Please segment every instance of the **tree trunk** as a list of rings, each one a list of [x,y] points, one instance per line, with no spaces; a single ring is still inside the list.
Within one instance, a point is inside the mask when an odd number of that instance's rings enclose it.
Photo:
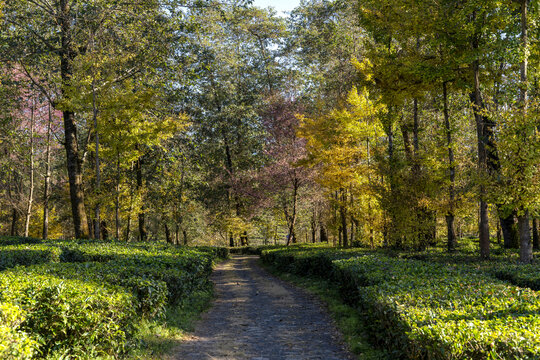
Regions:
[[[145,221],[145,211],[144,206],[142,206],[138,216],[139,237],[140,241],[147,241],[147,233]],[[142,156],[136,161],[136,166],[137,189],[139,193],[142,197],[143,180],[142,167]]]
[[[533,218],[532,223],[532,229],[533,245],[533,249],[536,250],[540,249],[540,243],[538,227],[538,220],[537,218]]]
[[[413,141],[414,153],[415,159],[419,154],[419,119],[418,104],[418,100],[415,98],[413,101]]]
[[[522,215],[518,216],[518,223],[520,235],[520,262],[524,264],[528,264],[532,262],[533,256],[531,238],[530,239],[529,216],[528,211],[525,211]]]
[[[502,239],[502,232],[500,224],[500,219],[498,219],[497,224],[497,233],[496,231],[497,242],[500,246],[501,245]]]
[[[320,241],[321,243],[324,242],[328,243],[329,241],[325,225],[321,223],[320,226]]]
[[[165,229],[166,241],[168,244],[172,244],[173,243],[172,240],[169,227],[167,223],[164,224]]]
[[[109,237],[107,228],[107,224],[106,221],[101,221],[100,227],[101,233],[101,239],[103,240],[107,240]]]
[[[481,173],[487,173],[488,168],[487,153],[486,147],[488,142],[486,129],[487,125],[485,117],[482,113],[485,108],[481,98],[480,79],[480,65],[478,60],[475,60],[472,65],[474,78],[474,91],[471,95],[471,99],[476,123],[478,144],[478,166]],[[486,201],[487,193],[486,186],[482,184],[479,188],[479,236],[480,254],[481,258],[485,259],[489,258],[490,250],[489,228],[488,205]],[[478,49],[477,40],[473,42],[473,48]]]
[[[101,182],[100,159],[99,149],[100,145],[99,139],[98,118],[98,112],[96,100],[95,84],[95,80],[93,78],[92,83],[92,98],[93,116],[95,143],[95,158],[96,186],[95,192],[97,197],[96,201],[95,210],[95,221],[96,225],[94,232],[94,237],[99,240],[100,238],[100,228],[101,224],[100,213],[100,192]]]
[[[480,255],[482,259],[489,259],[490,249],[489,228],[488,205],[485,200],[480,200],[480,210],[479,233]],[[485,189],[481,189],[481,193],[485,193]]]
[[[31,107],[30,130],[30,185],[29,194],[26,212],[25,227],[24,236],[27,237],[29,236],[29,230],[31,218],[33,201],[34,193],[34,152],[34,119],[35,105],[34,100]]]
[[[341,221],[341,225],[343,240],[343,247],[347,248],[349,245],[348,241],[347,220],[347,211],[346,207],[347,195],[345,190],[344,189],[340,189],[341,194],[340,213]]]
[[[115,229],[116,239],[119,240],[120,238],[120,204],[119,206],[120,200],[120,155],[121,154],[117,153],[116,176],[116,183],[115,206]]]
[[[129,242],[130,238],[131,226],[131,212],[130,210],[129,215],[127,221],[126,228],[125,242]]]
[[[131,186],[130,196],[130,200],[128,214],[126,228],[126,239],[125,237],[126,242],[129,242],[130,237],[131,225],[132,215],[133,207],[133,203],[134,193],[133,186]],[[132,171],[133,169],[133,164],[132,166]]]
[[[519,248],[519,236],[518,229],[517,225],[515,221],[515,216],[516,212],[514,210],[511,214],[505,217],[500,217],[500,221],[501,229],[503,237],[504,248],[509,249],[515,249]]]
[[[521,0],[521,25],[522,35],[521,33],[522,48],[524,53],[520,71],[520,80],[521,84],[520,95],[520,101],[522,106],[523,116],[526,117],[528,109],[528,91],[527,87],[528,57],[528,4],[529,0]],[[518,217],[520,240],[520,261],[525,264],[531,263],[533,258],[529,222],[529,214],[528,209],[522,208],[523,214]],[[527,135],[525,132],[524,136],[525,140]]]
[[[44,183],[43,210],[43,228],[42,235],[43,239],[48,239],[49,217],[49,194],[51,175],[51,130],[52,116],[51,105],[49,102],[48,109],[48,120],[47,124],[46,147],[46,166]]]
[[[68,109],[64,109],[63,113],[65,140],[65,146],[67,158],[67,171],[68,173],[74,232],[76,238],[88,238],[89,231],[84,202],[83,180],[82,173],[77,136],[77,129],[74,118],[74,112]],[[71,34],[72,19],[70,18],[68,0],[60,0],[60,9],[59,18],[61,30],[60,70],[62,82],[61,91],[63,97],[69,103],[72,91],[73,61],[76,56],[76,52],[73,48],[74,44]]]
[[[313,209],[310,223],[311,227],[311,231],[312,243],[316,243],[316,228],[317,224],[316,219],[316,212],[314,207]]]
[[[454,154],[452,144],[452,132],[449,113],[448,103],[447,82],[443,82],[443,89],[444,113],[445,128],[447,144],[449,167],[449,178],[450,182],[449,191],[449,207],[446,216],[445,215],[447,226],[447,245],[448,251],[452,251],[456,248],[457,242],[454,226],[455,214],[454,216],[455,196],[455,182],[456,168],[454,162]]]
[[[188,238],[187,231],[184,229],[182,230],[184,242],[184,246],[188,246]]]
[[[291,213],[289,213],[286,202],[283,204],[285,216],[288,224],[289,230],[287,242],[287,247],[291,241],[296,244],[296,240],[295,227],[297,214],[296,211],[298,198],[299,180],[296,178],[294,178],[293,183],[293,187],[292,206]]]
[[[396,213],[394,209],[390,206],[387,210],[388,215],[385,222],[385,246],[391,246],[398,245],[399,239],[399,234],[396,234],[395,230],[396,224]],[[394,145],[394,136],[392,124],[392,108],[389,108],[388,115],[388,123],[386,129],[388,140],[388,156],[389,168],[393,169],[395,165],[396,161],[394,153],[395,152]],[[394,197],[396,186],[396,182],[393,170],[391,170],[388,176],[388,180],[390,188],[390,195],[393,199]]]
[[[17,226],[19,217],[19,213],[17,209],[14,207],[13,206],[12,215],[12,219],[11,223],[10,236],[18,236],[18,231]]]

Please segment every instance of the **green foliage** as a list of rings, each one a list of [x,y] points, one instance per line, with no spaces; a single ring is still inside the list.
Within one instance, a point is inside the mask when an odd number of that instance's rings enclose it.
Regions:
[[[41,244],[24,244],[0,246],[0,254],[4,268],[17,266],[12,269],[0,272],[0,301],[2,312],[0,319],[0,353],[17,358],[31,358],[37,356],[53,358],[72,357],[96,358],[117,356],[127,351],[141,322],[164,318],[168,306],[180,306],[197,294],[209,291],[209,279],[215,259],[228,257],[228,249],[207,247],[202,249],[179,247],[153,243],[129,244],[116,242],[106,243],[87,240],[45,242]]]
[[[31,359],[35,353],[37,348],[37,342],[26,333],[18,329],[23,321],[25,321],[26,316],[20,307],[7,303],[0,303],[0,358],[8,360],[22,360]]]
[[[133,331],[133,325],[136,319],[134,310],[135,298],[120,287],[109,287],[73,280],[65,280],[50,275],[30,274],[24,267],[0,273],[0,287],[1,301],[5,303],[14,303],[21,308],[26,318],[18,328],[37,340],[38,345],[38,353],[43,356],[58,352],[76,353],[100,355],[123,352],[127,340]]]
[[[25,266],[42,263],[59,262],[62,255],[62,250],[58,248],[45,245],[20,245],[18,246],[0,246],[1,257],[0,258],[0,271],[20,265]]]
[[[513,286],[489,276],[489,272],[470,265],[460,266],[406,259],[393,258],[360,250],[347,251],[336,249],[289,249],[263,251],[263,259],[267,262],[306,274],[316,274],[332,280],[340,287],[343,299],[357,307],[366,318],[366,322],[375,344],[391,351],[394,358],[428,359],[465,359],[534,358],[539,351],[538,332],[540,328],[540,319],[537,314],[540,309],[540,296],[534,291]],[[330,259],[343,258],[331,262],[331,269],[319,272],[314,267],[322,266],[321,262],[311,262],[304,259],[319,257]],[[529,274],[535,272],[531,267]],[[310,262],[314,268],[309,268]]]

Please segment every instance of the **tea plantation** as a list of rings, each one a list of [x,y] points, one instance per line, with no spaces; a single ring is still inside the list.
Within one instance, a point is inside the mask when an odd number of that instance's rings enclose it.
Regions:
[[[286,248],[269,248],[261,251],[263,261],[278,271],[306,277],[325,279],[339,287],[340,298],[358,310],[363,320],[363,324],[373,346],[387,350],[391,359],[540,359],[540,294],[533,290],[540,289],[540,265],[518,265],[514,254],[499,254],[490,262],[479,260],[467,252],[448,254],[438,251],[415,253],[388,252],[359,249],[342,250],[323,246],[297,246]]]
[[[199,293],[210,289],[209,276],[217,259],[228,257],[228,250],[223,248],[192,248],[168,246],[163,244],[78,241],[42,241],[26,238],[0,238],[0,359],[116,358],[126,354],[140,342],[138,338],[139,325],[146,320],[164,318],[168,307],[177,306]]]

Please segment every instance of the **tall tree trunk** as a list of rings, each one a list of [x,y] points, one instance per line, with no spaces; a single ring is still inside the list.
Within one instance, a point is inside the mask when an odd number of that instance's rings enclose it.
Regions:
[[[533,245],[533,249],[536,250],[540,249],[540,243],[538,227],[538,220],[537,218],[533,218],[532,223],[532,229]]]
[[[126,230],[125,241],[128,242],[130,241],[131,223],[131,211],[129,211],[129,213],[126,226]]]
[[[499,218],[502,232],[503,236],[503,240],[504,248],[509,249],[519,249],[519,234],[517,225],[515,219],[516,215],[516,211],[514,209],[510,214],[506,216],[502,216]]]
[[[522,32],[521,36],[523,55],[523,59],[521,64],[520,75],[521,88],[520,91],[520,100],[524,117],[527,117],[528,105],[528,83],[527,79],[528,67],[528,26],[528,4],[529,0],[521,0],[521,28]],[[521,207],[521,214],[518,218],[520,241],[520,261],[527,264],[532,262],[533,257],[529,223],[529,214],[528,209]],[[527,135],[525,132],[524,136],[525,140]]]
[[[399,246],[399,234],[396,234],[395,227],[396,229],[396,214],[394,209],[391,207],[387,210],[388,214],[387,222],[385,220],[385,246]],[[388,156],[389,168],[393,169],[396,162],[394,152],[395,152],[394,145],[394,136],[392,122],[393,110],[390,106],[388,113],[386,132],[388,140]],[[388,175],[388,180],[390,188],[390,195],[393,199],[394,197],[396,186],[396,181],[392,169]]]
[[[173,242],[171,236],[170,230],[168,225],[166,222],[164,225],[165,229],[166,241],[168,244],[172,244]]]
[[[520,262],[526,264],[531,263],[533,258],[533,250],[530,236],[530,232],[529,215],[528,211],[524,211],[524,213],[518,216],[518,223],[520,235]]]
[[[46,166],[44,183],[43,208],[43,226],[42,235],[43,239],[48,239],[49,219],[49,194],[51,175],[51,136],[52,116],[51,105],[49,102],[48,109],[48,120],[47,124],[46,147]]]
[[[117,156],[116,173],[115,206],[115,231],[116,239],[119,240],[120,238],[120,155],[118,151]]]
[[[325,225],[322,223],[320,223],[320,241],[321,243],[324,242],[328,243],[329,241]]]
[[[456,248],[457,242],[454,226],[455,214],[454,216],[455,196],[455,181],[456,169],[454,161],[454,153],[452,145],[452,132],[449,113],[448,102],[447,82],[443,82],[443,89],[444,113],[445,128],[447,144],[449,167],[449,178],[450,182],[449,191],[449,207],[446,216],[445,215],[447,226],[447,245],[448,251],[452,251]]]
[[[130,198],[128,214],[126,228],[126,239],[125,237],[126,242],[129,242],[130,238],[131,224],[132,219],[134,192],[133,186],[130,186],[131,189],[130,194]],[[131,169],[133,172],[133,163]],[[130,178],[130,182],[132,182],[131,180]]]
[[[500,219],[498,219],[496,226],[497,226],[496,230],[496,234],[497,242],[500,246],[501,245],[502,239],[502,232],[500,224]]]
[[[299,180],[295,177],[293,181],[293,185],[292,204],[291,212],[289,214],[288,206],[285,200],[283,206],[285,216],[288,224],[289,231],[287,241],[287,247],[291,242],[296,243],[296,236],[295,229],[297,214],[298,188],[299,190]]]
[[[69,109],[64,109],[63,113],[65,140],[65,146],[67,158],[67,169],[69,181],[71,206],[74,228],[74,233],[76,238],[88,238],[89,231],[87,218],[84,203],[83,179],[79,151],[76,126],[73,111]],[[59,19],[61,30],[60,69],[62,84],[61,90],[63,98],[69,101],[72,91],[73,61],[76,56],[71,32],[72,30],[72,20],[70,17],[69,0],[60,0],[59,4],[60,6]]]
[[[14,207],[13,206],[12,213],[12,219],[11,223],[10,236],[18,236],[18,230],[17,223],[18,225],[19,214],[18,210]]]
[[[30,184],[29,195],[27,204],[24,235],[26,237],[30,236],[29,235],[29,230],[31,218],[33,201],[34,193],[34,159],[34,132],[35,102],[36,101],[32,100],[30,124]]]
[[[317,228],[316,230],[317,224],[317,219],[315,207],[312,210],[311,220],[310,223],[311,231],[312,243],[316,243],[316,234]]]
[[[184,246],[188,246],[188,235],[186,230],[184,229],[182,230],[184,242]]]
[[[138,215],[138,219],[139,235],[140,241],[147,241],[147,233],[145,221],[145,208],[143,204]],[[142,157],[139,157],[136,163],[137,192],[142,195],[143,184],[142,161]],[[142,203],[144,204],[144,200]]]
[[[348,240],[347,221],[347,210],[346,206],[347,200],[347,194],[345,190],[344,189],[340,189],[341,197],[340,206],[339,210],[340,210],[341,225],[343,240],[343,247],[348,247],[349,245]]]
[[[482,113],[485,109],[481,96],[480,81],[480,65],[479,60],[474,60],[472,66],[474,78],[474,91],[471,95],[471,100],[476,123],[478,143],[478,166],[481,173],[488,173],[488,158],[486,148],[488,144],[487,134],[488,136],[486,118]],[[485,259],[489,258],[490,252],[489,223],[488,210],[488,205],[486,199],[487,195],[486,186],[482,183],[479,188],[479,236],[480,254],[481,258]],[[473,41],[473,49],[478,50],[479,46],[477,36]]]
[[[416,158],[419,154],[419,118],[418,103],[418,99],[414,98],[413,103],[413,139],[414,155]]]
[[[99,240],[100,238],[100,228],[101,224],[100,213],[100,195],[101,182],[100,159],[100,155],[99,151],[100,143],[99,137],[98,118],[98,112],[96,100],[95,83],[95,79],[92,79],[92,96],[93,118],[93,122],[95,134],[95,157],[96,187],[95,191],[97,199],[96,198],[95,213],[95,224],[94,237]]]
[[[109,236],[108,237],[108,232],[107,225],[106,221],[102,220],[100,225],[101,235],[101,239],[103,240],[107,240]]]

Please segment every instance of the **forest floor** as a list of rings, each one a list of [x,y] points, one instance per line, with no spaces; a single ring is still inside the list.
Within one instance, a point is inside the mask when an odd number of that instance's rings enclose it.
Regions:
[[[258,256],[235,256],[230,260],[220,264],[215,270],[212,279],[215,284],[216,298],[212,308],[203,315],[194,332],[185,338],[183,343],[175,353],[175,359],[182,360],[230,360],[313,360],[317,359],[332,360],[352,360],[356,357],[345,349],[342,336],[337,330],[324,307],[316,298],[306,292],[272,276],[258,265]]]

